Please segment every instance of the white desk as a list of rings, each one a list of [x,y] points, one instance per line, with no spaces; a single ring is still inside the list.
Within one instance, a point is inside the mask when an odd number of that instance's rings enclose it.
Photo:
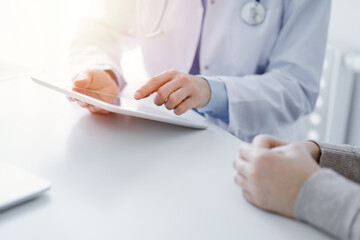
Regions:
[[[36,85],[25,79],[0,82],[0,159],[44,177],[52,182],[52,189],[47,195],[17,207],[0,213],[0,239],[34,239],[38,240],[97,239],[195,240],[206,239],[329,239],[326,235],[304,224],[261,211],[245,201],[240,190],[233,182],[234,172],[232,162],[238,148],[239,140],[214,125],[207,130],[195,130],[144,120],[117,115],[104,116],[92,115],[67,101],[63,96]]]

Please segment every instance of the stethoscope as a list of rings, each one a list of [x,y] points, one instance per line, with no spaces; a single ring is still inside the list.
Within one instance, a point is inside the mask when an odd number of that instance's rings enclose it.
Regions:
[[[250,26],[255,26],[259,25],[265,21],[266,15],[266,10],[262,3],[258,0],[254,0],[243,5],[241,12],[241,17],[244,23]],[[140,36],[144,38],[153,38],[163,34],[163,30],[159,28],[164,17],[168,2],[168,0],[164,0],[161,8],[161,12],[157,19],[155,19],[155,23],[151,29],[147,33],[145,30],[143,18],[142,13],[142,0],[137,0],[136,3],[137,19],[139,27]],[[129,33],[132,34],[134,33]]]
[[[263,23],[266,17],[266,11],[265,7],[261,4],[260,0],[254,0],[254,1],[246,3],[242,8],[241,15],[242,20],[248,25],[251,26],[255,26],[259,25]]]

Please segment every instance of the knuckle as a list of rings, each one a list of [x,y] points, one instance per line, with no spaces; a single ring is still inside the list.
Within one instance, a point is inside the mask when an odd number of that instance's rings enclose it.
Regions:
[[[178,80],[181,84],[186,85],[189,83],[189,78],[187,74],[180,74],[177,78],[177,82]]]
[[[269,140],[270,136],[269,138],[269,135],[263,134],[259,134],[261,135],[257,135],[254,139],[253,141],[256,142],[264,142],[268,140]]]
[[[175,75],[179,73],[179,71],[175,69],[171,69],[166,72],[170,73],[168,74]]]
[[[179,78],[179,80],[183,82],[187,82],[188,80],[188,76],[184,74],[182,74]]]
[[[191,80],[187,75],[184,80],[184,83],[188,85],[189,85],[189,86],[192,90],[195,86],[193,82],[192,80],[191,82]]]

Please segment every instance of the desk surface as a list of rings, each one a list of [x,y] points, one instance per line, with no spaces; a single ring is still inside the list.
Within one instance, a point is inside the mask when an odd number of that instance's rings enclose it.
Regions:
[[[197,239],[329,239],[326,235],[304,224],[262,211],[247,203],[242,196],[241,191],[233,182],[234,172],[232,162],[238,148],[239,140],[216,126],[212,126],[207,130],[197,130],[118,115],[93,115],[73,104],[68,103],[64,96],[36,85],[26,79],[19,79],[0,83],[0,159],[30,171],[51,181],[52,185],[51,191],[42,197],[0,213],[0,239],[62,239],[154,239],[158,240]]]

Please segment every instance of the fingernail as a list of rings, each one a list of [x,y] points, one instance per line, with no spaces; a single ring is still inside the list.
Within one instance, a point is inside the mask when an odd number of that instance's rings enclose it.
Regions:
[[[141,98],[141,94],[138,90],[136,93],[135,91],[134,98],[136,99],[140,99]]]

